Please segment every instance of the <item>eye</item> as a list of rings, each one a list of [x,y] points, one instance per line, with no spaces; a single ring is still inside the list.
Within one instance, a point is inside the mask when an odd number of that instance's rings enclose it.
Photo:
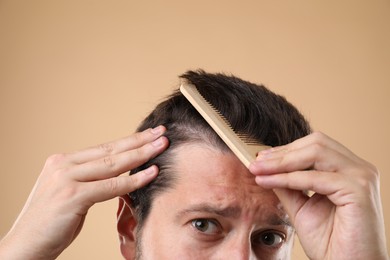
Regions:
[[[207,219],[196,219],[191,221],[192,226],[198,230],[199,231],[205,234],[210,234],[210,235],[222,233],[219,226],[215,221]]]
[[[285,236],[284,235],[274,231],[266,231],[261,233],[257,236],[256,237],[253,242],[256,244],[271,247],[278,247],[284,242],[285,238]]]

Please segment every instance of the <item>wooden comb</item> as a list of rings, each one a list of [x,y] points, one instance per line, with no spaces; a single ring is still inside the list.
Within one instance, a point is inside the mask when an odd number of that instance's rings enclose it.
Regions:
[[[231,125],[223,115],[208,101],[202,96],[194,85],[186,83],[183,83],[180,87],[181,92],[192,105],[201,115],[219,136],[239,159],[248,169],[251,162],[255,160],[258,152],[270,148],[257,142],[252,140],[243,134],[236,133],[233,129]]]

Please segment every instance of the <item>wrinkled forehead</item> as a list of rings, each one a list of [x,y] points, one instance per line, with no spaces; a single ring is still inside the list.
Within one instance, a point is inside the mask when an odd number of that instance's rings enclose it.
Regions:
[[[270,190],[266,190],[258,186],[255,182],[255,178],[231,151],[222,151],[207,144],[203,143],[189,143],[181,146],[175,149],[175,158],[173,164],[173,171],[177,178],[174,189],[177,193],[180,200],[187,199],[182,203],[190,203],[197,204],[206,202],[210,202],[221,208],[227,208],[231,206],[239,207],[241,211],[250,214],[257,214],[260,212],[271,212],[280,216],[285,215],[275,194]],[[258,214],[264,216],[267,214]]]
[[[209,144],[202,142],[192,142],[190,143],[182,144],[174,150],[172,164],[173,171],[177,174],[179,178],[186,178],[182,181],[190,182],[195,185],[208,185],[217,188],[231,188],[241,190],[247,190],[250,192],[267,192],[256,184],[254,176],[249,171],[230,150],[226,149],[221,150],[221,149]]]

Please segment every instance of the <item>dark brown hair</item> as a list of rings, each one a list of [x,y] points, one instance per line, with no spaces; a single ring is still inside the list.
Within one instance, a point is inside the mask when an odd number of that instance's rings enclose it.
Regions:
[[[228,120],[235,131],[247,135],[252,139],[269,146],[277,146],[289,143],[310,133],[310,126],[298,110],[283,97],[272,92],[263,86],[254,84],[229,75],[221,74],[213,74],[200,71],[189,71],[179,77],[196,86],[200,93]],[[184,143],[196,142],[205,143],[224,151],[228,151],[227,147],[207,123],[177,89],[173,94],[155,108],[138,127],[137,131],[142,131],[146,129],[160,125],[164,125],[167,129],[165,136],[169,139],[170,145],[168,149],[157,157],[131,172],[133,174],[154,164],[160,168],[160,172],[157,178],[147,186],[129,194],[132,201],[132,205],[136,210],[140,227],[150,211],[154,197],[165,190],[173,186],[177,174],[171,171],[175,155],[175,148]]]

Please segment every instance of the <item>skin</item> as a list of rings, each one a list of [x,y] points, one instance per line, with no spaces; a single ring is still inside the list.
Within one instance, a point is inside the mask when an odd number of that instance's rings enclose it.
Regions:
[[[153,166],[133,176],[119,176],[123,173],[144,163],[164,150],[168,145],[167,139],[161,136],[166,130],[161,126],[154,129],[149,129],[141,133],[134,134],[126,138],[68,154],[57,154],[49,157],[23,209],[11,230],[0,242],[0,259],[55,259],[77,236],[82,228],[88,209],[96,203],[110,199],[135,190],[149,183],[158,173],[157,167]],[[24,245],[21,251],[20,245]]]
[[[379,188],[379,172],[373,165],[358,157],[339,143],[321,133],[315,133],[287,145],[275,148],[259,153],[257,159],[250,167],[251,172],[255,175],[257,184],[265,188],[273,189],[282,203],[284,208],[288,213],[307,256],[311,259],[389,259],[387,252],[384,223]],[[315,194],[310,197],[300,191],[309,190]]]
[[[359,158],[340,144],[321,133],[315,133],[285,146],[273,148],[260,153],[257,159],[249,168],[253,177],[235,161],[235,157],[209,149],[209,156],[195,163],[193,159],[198,153],[189,154],[187,168],[182,160],[178,160],[177,170],[186,171],[197,169],[203,172],[203,179],[193,175],[192,182],[185,182],[185,178],[179,178],[173,190],[181,187],[181,193],[170,198],[169,202],[154,201],[151,214],[137,236],[138,225],[127,196],[121,197],[118,213],[118,228],[121,241],[121,251],[125,258],[133,259],[138,251],[146,258],[151,254],[158,255],[156,248],[173,241],[169,237],[176,236],[177,240],[171,246],[183,254],[178,257],[200,256],[201,252],[217,258],[224,258],[224,250],[231,252],[228,258],[248,259],[257,257],[259,252],[266,254],[266,247],[253,245],[256,230],[272,228],[282,232],[282,224],[280,230],[275,227],[275,221],[267,221],[269,213],[275,213],[271,219],[283,219],[282,208],[287,212],[305,251],[310,259],[388,259],[382,210],[379,192],[379,174],[376,168],[369,163]],[[48,159],[26,204],[11,230],[0,242],[0,259],[55,259],[76,237],[80,231],[89,208],[97,203],[131,192],[145,185],[158,175],[158,170],[155,166],[131,176],[120,176],[124,172],[142,164],[168,147],[167,139],[160,136],[165,132],[165,127],[156,127],[120,140],[68,154],[53,155]],[[171,207],[188,199],[188,207],[204,199],[205,187],[209,197],[206,201],[213,202],[213,206],[192,209],[172,218]],[[181,251],[183,246],[188,247],[191,240],[200,249],[188,255]],[[203,232],[191,225],[197,218],[206,219],[218,219],[220,225],[202,221],[195,221]],[[289,250],[288,241],[277,253],[268,251],[269,255],[285,256]],[[231,205],[241,210],[218,211],[214,209]],[[171,217],[171,223],[160,224],[158,219],[166,215]],[[203,240],[209,237],[204,230],[211,231],[212,240],[205,244]],[[315,194],[310,197],[303,194],[303,190],[312,190]],[[211,174],[218,174],[225,178],[209,178]],[[155,234],[152,229],[152,223],[158,228]],[[271,190],[275,192],[282,205],[276,199]],[[233,179],[232,173],[241,173],[237,176]],[[200,182],[207,186],[191,184]],[[168,191],[160,195],[170,196]],[[181,151],[188,155],[189,151]]]
[[[288,217],[282,209],[279,201],[273,192],[260,187],[255,182],[255,178],[241,162],[231,153],[223,153],[204,144],[186,144],[177,149],[175,159],[173,173],[177,178],[173,187],[158,195],[153,203],[151,211],[138,237],[136,235],[136,217],[132,214],[130,205],[121,204],[118,229],[121,236],[123,256],[127,259],[132,259],[136,257],[144,259],[289,259],[293,242],[293,228],[288,223]],[[134,256],[134,249],[137,241],[141,250]]]

